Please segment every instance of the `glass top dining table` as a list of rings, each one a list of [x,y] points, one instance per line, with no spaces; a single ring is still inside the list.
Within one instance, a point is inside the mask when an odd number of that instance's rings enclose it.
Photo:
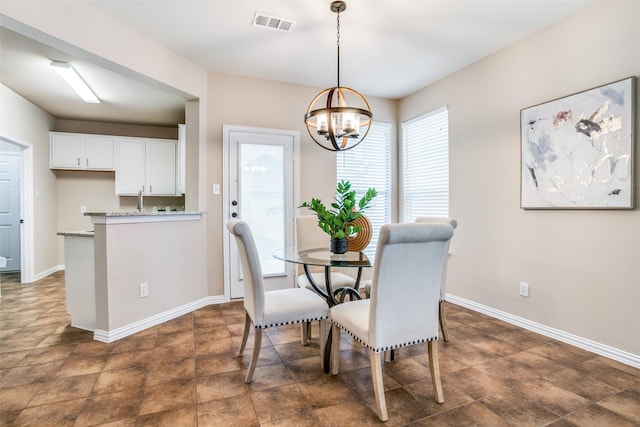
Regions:
[[[352,299],[361,299],[359,288],[362,275],[363,268],[368,268],[374,265],[363,252],[349,251],[344,254],[334,254],[325,248],[321,248],[298,251],[294,246],[276,250],[273,254],[274,258],[287,262],[303,265],[304,271],[307,278],[314,290],[325,298],[330,308],[344,301],[347,295]],[[334,290],[331,283],[331,267],[352,268],[357,268],[357,276],[353,287],[342,287]],[[332,341],[331,337],[332,331],[330,327],[328,334],[323,357],[324,373],[330,373],[330,358]],[[310,270],[310,266],[323,267],[326,290],[319,287]]]
[[[311,249],[299,251],[294,247],[288,247],[276,250],[273,254],[274,258],[287,262],[303,265],[305,274],[311,285],[317,292],[325,297],[330,307],[339,303],[338,296],[342,301],[347,294],[359,299],[360,295],[358,290],[362,274],[363,268],[368,268],[374,266],[364,252],[349,251],[343,254],[335,254],[324,248]],[[355,283],[353,287],[346,287],[335,289],[331,286],[331,277],[330,270],[337,267],[346,268],[356,268],[358,269]],[[325,280],[326,290],[319,287],[311,273],[310,266],[323,267],[325,272],[324,276]]]

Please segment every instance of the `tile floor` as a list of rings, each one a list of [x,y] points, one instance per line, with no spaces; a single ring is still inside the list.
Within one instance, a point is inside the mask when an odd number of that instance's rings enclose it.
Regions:
[[[57,273],[32,284],[21,285],[15,275],[3,274],[0,308],[0,425],[5,426],[232,426],[360,426],[381,424],[372,409],[375,405],[367,354],[343,333],[341,371],[337,377],[321,372],[317,338],[304,348],[299,342],[299,328],[293,326],[267,330],[253,384],[247,385],[242,381],[249,354],[243,360],[236,357],[244,317],[241,302],[210,306],[107,345],[93,340],[91,333],[70,327],[64,304],[64,273]],[[384,378],[389,416],[388,426],[640,426],[640,374],[639,370],[448,303],[447,316],[451,338],[449,343],[439,342],[445,404],[434,403],[425,345],[401,350],[396,360],[385,365]]]

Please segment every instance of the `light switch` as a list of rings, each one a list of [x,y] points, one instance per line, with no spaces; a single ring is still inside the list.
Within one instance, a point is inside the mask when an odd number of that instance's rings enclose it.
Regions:
[[[220,195],[220,185],[218,184],[213,184],[212,189],[212,194],[215,195]]]
[[[82,213],[86,213],[87,211],[87,210],[86,206],[82,205],[81,207],[80,205],[80,212]]]

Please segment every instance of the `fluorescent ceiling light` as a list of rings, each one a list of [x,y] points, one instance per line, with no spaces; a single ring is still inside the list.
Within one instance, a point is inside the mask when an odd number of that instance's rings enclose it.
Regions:
[[[51,66],[84,101],[86,103],[100,103],[100,101],[85,82],[81,78],[77,73],[68,63],[57,61],[52,61]]]

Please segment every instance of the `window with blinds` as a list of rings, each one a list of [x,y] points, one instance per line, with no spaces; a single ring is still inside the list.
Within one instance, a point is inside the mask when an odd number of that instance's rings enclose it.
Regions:
[[[402,143],[401,184],[400,213],[402,222],[414,222],[417,217],[427,216],[434,217],[449,217],[449,149],[448,126],[448,110],[446,106],[437,110],[402,123]]]
[[[391,123],[373,122],[366,139],[354,148],[338,153],[336,157],[337,161],[337,181],[343,180],[351,182],[352,189],[356,191],[358,201],[368,188],[375,188],[378,194],[373,200],[370,207],[364,212],[372,224],[372,239],[369,245],[364,251],[370,259],[374,259],[379,230],[381,226],[391,221],[391,165],[390,161]]]

